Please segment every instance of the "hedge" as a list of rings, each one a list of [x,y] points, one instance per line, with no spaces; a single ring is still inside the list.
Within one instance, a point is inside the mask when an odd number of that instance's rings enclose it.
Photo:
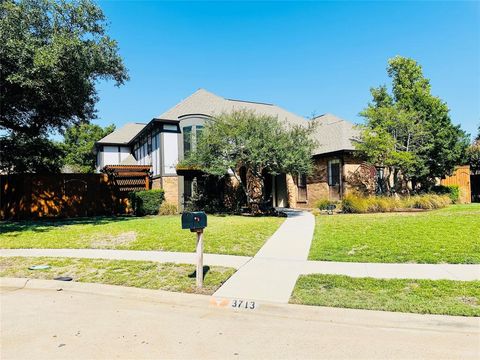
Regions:
[[[129,195],[130,202],[134,213],[136,216],[153,215],[158,214],[160,206],[165,199],[164,190],[162,189],[156,189],[154,190],[144,190],[132,192]]]
[[[376,196],[363,197],[356,194],[347,194],[342,201],[342,211],[345,213],[366,213],[389,212],[399,211],[407,209],[423,209],[428,210],[442,208],[452,203],[450,196],[446,195],[426,194],[400,198]]]
[[[441,195],[448,195],[453,203],[458,203],[460,198],[460,190],[458,185],[437,185],[439,186],[434,186],[431,190],[433,193]]]

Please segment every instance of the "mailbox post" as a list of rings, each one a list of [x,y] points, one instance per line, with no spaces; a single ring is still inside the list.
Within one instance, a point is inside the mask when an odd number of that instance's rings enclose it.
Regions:
[[[196,269],[196,284],[197,288],[203,288],[203,230],[207,225],[207,215],[203,212],[184,212],[181,219],[182,229],[190,229],[191,232],[195,232],[197,234],[196,249],[197,260]]]

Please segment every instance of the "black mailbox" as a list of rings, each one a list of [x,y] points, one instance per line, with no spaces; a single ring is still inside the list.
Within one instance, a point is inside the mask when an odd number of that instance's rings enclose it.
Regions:
[[[337,209],[336,208],[336,205],[334,204],[331,204],[327,205],[327,210],[328,214],[333,215],[333,210]]]
[[[201,229],[205,228],[207,225],[207,215],[203,212],[184,212],[183,211],[181,220],[182,224],[182,229],[198,230]]]

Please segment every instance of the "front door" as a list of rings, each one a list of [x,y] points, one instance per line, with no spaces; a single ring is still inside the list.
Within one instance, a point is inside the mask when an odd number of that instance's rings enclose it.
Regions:
[[[274,182],[273,180],[274,188],[274,194],[273,198],[275,207],[288,207],[288,195],[287,188],[286,175],[285,174],[281,174],[274,177]]]

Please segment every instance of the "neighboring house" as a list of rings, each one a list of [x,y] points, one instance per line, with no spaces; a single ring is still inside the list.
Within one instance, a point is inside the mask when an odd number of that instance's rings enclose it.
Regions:
[[[97,142],[97,171],[108,165],[152,165],[152,188],[164,188],[167,201],[181,205],[183,201],[191,195],[195,173],[190,174],[182,172],[182,176],[177,175],[175,166],[195,145],[196,139],[201,132],[206,122],[216,114],[244,109],[267,115],[275,116],[286,123],[304,125],[309,121],[317,121],[319,124],[314,135],[319,145],[312,154],[315,164],[314,173],[308,177],[303,175],[295,176],[284,174],[267,179],[267,189],[271,193],[272,205],[280,207],[313,207],[317,200],[325,198],[334,200],[341,199],[346,192],[353,187],[363,190],[367,188],[371,190],[370,178],[375,175],[370,168],[364,166],[360,160],[355,158],[353,140],[358,134],[353,124],[330,114],[326,114],[309,120],[272,104],[229,99],[218,96],[201,88],[169,110],[153,119],[147,124],[129,123]],[[359,181],[366,174],[368,179]]]

